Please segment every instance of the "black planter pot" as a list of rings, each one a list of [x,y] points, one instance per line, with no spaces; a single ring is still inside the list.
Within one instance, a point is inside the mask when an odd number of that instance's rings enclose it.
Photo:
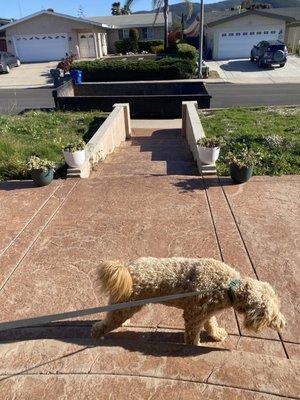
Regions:
[[[54,173],[53,169],[50,169],[45,171],[43,170],[32,170],[31,172],[31,176],[35,184],[40,187],[49,185],[52,181],[53,179]]]
[[[249,167],[243,167],[241,168],[237,166],[234,164],[230,164],[230,174],[232,179],[237,183],[244,183],[248,181],[252,177],[253,171],[253,166]]]

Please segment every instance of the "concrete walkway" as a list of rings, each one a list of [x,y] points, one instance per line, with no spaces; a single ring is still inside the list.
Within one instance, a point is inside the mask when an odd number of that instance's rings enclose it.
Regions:
[[[92,321],[89,317],[80,320],[64,321],[46,326],[0,333],[0,400],[21,399],[147,399],[262,399],[299,398],[299,317],[297,301],[300,286],[297,271],[299,263],[299,225],[296,217],[299,213],[300,176],[275,178],[258,177],[241,186],[232,185],[229,179],[203,178],[198,175],[190,153],[178,129],[151,128],[149,123],[147,129],[134,128],[133,137],[96,169],[89,180],[56,181],[46,188],[33,188],[30,182],[10,182],[0,184],[0,259],[1,267],[0,314],[3,321],[92,307],[106,302],[95,286],[95,271],[100,259],[133,259],[140,256],[166,257],[170,256],[213,257],[230,263],[246,275],[269,281],[280,294],[288,324],[286,331],[280,336],[271,331],[255,336],[244,330],[239,319],[232,311],[221,314],[220,321],[231,334],[224,343],[218,344],[203,336],[203,346],[183,346],[183,323],[180,311],[158,305],[148,306],[130,321],[130,325],[108,335],[98,345],[91,341],[89,335]]]

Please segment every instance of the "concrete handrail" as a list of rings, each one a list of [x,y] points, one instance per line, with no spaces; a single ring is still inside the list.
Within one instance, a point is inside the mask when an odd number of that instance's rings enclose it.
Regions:
[[[129,104],[115,104],[113,110],[86,145],[85,149],[86,157],[86,161],[82,167],[78,168],[68,168],[67,177],[76,177],[87,178],[89,175],[93,164],[105,159],[107,155],[113,152],[122,142],[131,137],[131,125]]]
[[[199,155],[197,144],[197,141],[202,138],[206,136],[198,114],[198,106],[196,101],[188,101],[182,103],[182,133],[186,138],[189,146],[194,158],[197,163],[197,166],[200,173],[202,172],[202,164],[200,160]]]

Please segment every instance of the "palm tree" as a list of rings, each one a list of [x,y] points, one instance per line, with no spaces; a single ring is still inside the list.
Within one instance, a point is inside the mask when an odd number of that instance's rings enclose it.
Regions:
[[[169,11],[169,0],[152,0],[152,5],[153,9],[156,9],[156,16],[154,22],[155,25],[159,12],[163,9],[164,21],[164,45],[165,51],[167,50],[168,46],[168,27],[169,19],[168,21]],[[191,4],[189,0],[184,0],[187,4],[187,6],[189,10],[189,14],[191,13],[192,9],[192,2]],[[130,7],[134,1],[135,0],[126,0],[125,5],[128,7]]]

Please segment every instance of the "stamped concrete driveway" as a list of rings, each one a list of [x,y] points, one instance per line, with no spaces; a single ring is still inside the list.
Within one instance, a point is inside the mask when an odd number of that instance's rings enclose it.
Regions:
[[[290,84],[300,83],[300,57],[294,56],[290,56],[287,63],[284,68],[275,67],[273,68],[259,69],[257,63],[253,63],[248,59],[241,59],[218,61],[211,61],[207,62],[211,70],[217,71],[222,79],[227,82],[242,84],[267,84],[292,83]]]
[[[46,87],[50,87],[54,84],[50,75],[50,69],[57,66],[58,61],[51,61],[53,62],[33,63],[27,64],[23,64],[17,68],[12,68],[9,74],[0,74],[0,89],[20,89],[31,88]]]
[[[91,307],[107,303],[95,283],[95,273],[100,259],[130,260],[141,256],[167,256],[212,257],[223,260],[239,269],[242,274],[269,281],[279,293],[288,325],[281,336],[270,330],[258,335],[245,331],[238,316],[231,310],[222,313],[219,318],[230,334],[225,342],[217,344],[204,335],[202,347],[183,346],[183,323],[180,310],[152,304],[133,317],[128,325],[108,335],[99,343],[92,342],[89,335],[92,321],[89,317],[0,333],[0,400],[85,399],[113,400],[134,399],[179,400],[183,399],[274,400],[299,397],[300,378],[299,347],[299,251],[299,198],[300,176],[271,177],[256,177],[244,185],[233,185],[229,178],[198,176],[193,159],[177,129],[161,130],[156,127],[134,128],[132,140],[125,143],[94,170],[90,179],[57,181],[44,188],[33,187],[31,182],[0,183],[0,322]]]

